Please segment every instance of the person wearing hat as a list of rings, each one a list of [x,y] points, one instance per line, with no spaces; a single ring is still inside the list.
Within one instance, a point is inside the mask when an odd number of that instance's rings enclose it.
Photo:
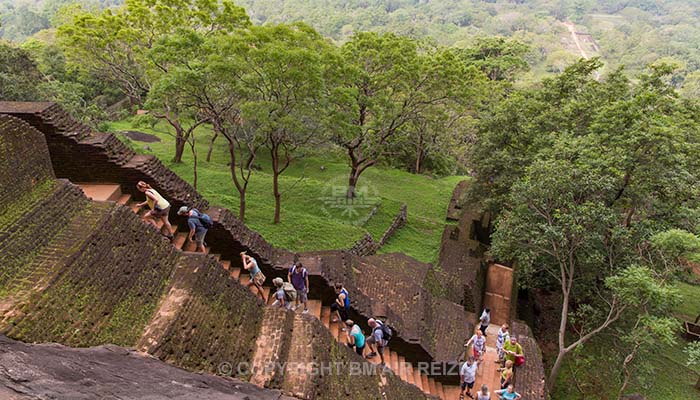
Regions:
[[[290,309],[294,299],[292,299],[288,293],[290,291],[296,294],[296,291],[290,283],[285,283],[283,279],[279,277],[277,277],[272,280],[272,282],[276,290],[275,293],[275,301],[271,304],[274,306],[278,306],[282,308]]]
[[[195,252],[198,251],[205,252],[204,239],[208,230],[201,221],[201,213],[197,210],[193,208],[191,209],[186,206],[182,206],[178,211],[178,215],[181,216],[187,217],[187,224],[189,228],[188,241],[194,241],[196,245]]]

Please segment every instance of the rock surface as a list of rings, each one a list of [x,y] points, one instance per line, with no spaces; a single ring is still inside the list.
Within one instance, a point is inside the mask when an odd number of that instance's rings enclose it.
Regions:
[[[111,345],[79,349],[53,344],[31,345],[15,341],[0,335],[0,400],[48,399],[144,399],[152,400],[169,399],[246,400],[292,400],[278,391],[264,389],[232,379],[216,376],[191,373],[164,363],[135,351]]]

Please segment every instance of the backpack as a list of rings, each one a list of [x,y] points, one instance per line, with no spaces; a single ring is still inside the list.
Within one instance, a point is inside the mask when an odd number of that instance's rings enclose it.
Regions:
[[[202,224],[205,229],[209,229],[212,227],[213,223],[211,217],[206,214],[202,213],[196,209],[192,209],[199,215],[198,218]]]
[[[383,340],[384,340],[388,343],[389,341],[392,337],[393,333],[391,328],[386,324],[377,320],[377,321],[379,325],[376,329],[381,329],[382,333]]]
[[[285,297],[287,301],[291,302],[296,301],[297,296],[297,292],[293,285],[289,282],[285,282],[282,287],[285,293]]]

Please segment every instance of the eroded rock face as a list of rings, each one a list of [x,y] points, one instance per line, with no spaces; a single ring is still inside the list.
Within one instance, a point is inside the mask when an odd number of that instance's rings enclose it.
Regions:
[[[253,400],[292,400],[278,391],[259,388],[233,379],[187,372],[135,351],[111,345],[80,349],[71,348],[55,344],[30,345],[15,341],[0,335],[0,399],[7,400],[44,399],[68,399],[75,400],[104,398],[158,400],[162,399]]]

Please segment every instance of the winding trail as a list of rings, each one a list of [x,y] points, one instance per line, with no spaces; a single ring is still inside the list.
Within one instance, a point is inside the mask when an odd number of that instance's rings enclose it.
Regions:
[[[581,45],[581,44],[576,33],[575,26],[571,21],[567,21],[562,23],[567,27],[573,40],[581,55],[584,59],[589,59],[589,57]]]

